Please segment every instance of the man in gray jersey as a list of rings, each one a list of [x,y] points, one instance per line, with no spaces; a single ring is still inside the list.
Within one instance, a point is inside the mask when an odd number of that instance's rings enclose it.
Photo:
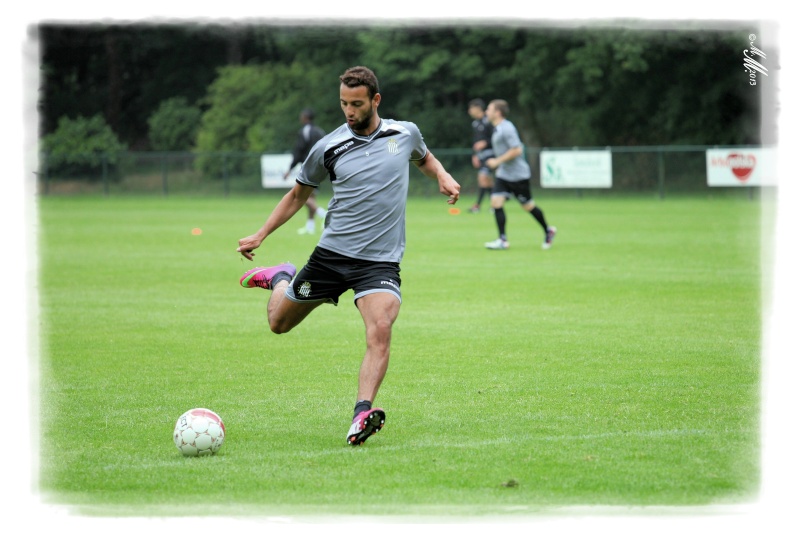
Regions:
[[[416,125],[410,122],[381,119],[377,113],[381,98],[377,79],[370,69],[360,66],[348,69],[340,78],[340,104],[347,122],[315,144],[302,166],[294,187],[279,202],[257,233],[239,240],[237,251],[250,260],[263,241],[302,208],[310,194],[326,179],[330,179],[333,191],[320,241],[299,274],[294,265],[288,264],[250,269],[241,277],[240,284],[245,287],[258,287],[272,291],[267,307],[269,327],[275,333],[288,333],[322,303],[337,304],[339,296],[351,288],[354,292],[354,301],[364,321],[366,333],[366,350],[360,370],[354,416],[347,437],[347,444],[360,445],[385,424],[385,412],[371,407],[388,367],[392,326],[398,316],[401,302],[399,267],[405,248],[405,210],[411,161],[426,175],[438,181],[440,192],[448,197],[448,204],[454,204],[459,198],[460,186],[427,148]]]
[[[557,229],[547,224],[543,213],[533,200],[530,187],[531,170],[524,156],[522,143],[515,125],[506,118],[509,111],[508,103],[504,100],[492,100],[487,108],[487,115],[494,128],[492,136],[492,146],[495,156],[486,161],[487,166],[495,171],[495,181],[491,198],[491,206],[494,210],[495,219],[499,234],[498,239],[485,244],[486,248],[494,250],[504,250],[509,248],[506,232],[506,218],[504,207],[505,201],[514,195],[524,210],[530,213],[541,226],[544,232],[543,249],[550,249]]]

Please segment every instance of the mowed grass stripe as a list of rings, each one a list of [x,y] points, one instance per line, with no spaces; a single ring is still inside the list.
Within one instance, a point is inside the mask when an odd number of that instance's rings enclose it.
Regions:
[[[378,401],[388,411],[387,427],[359,450],[344,445],[364,343],[362,322],[348,292],[337,307],[325,306],[288,335],[269,334],[265,319],[266,292],[239,288],[238,277],[253,264],[304,263],[317,238],[297,236],[301,216],[271,237],[251,264],[235,254],[236,240],[260,226],[278,196],[267,194],[259,198],[44,198],[39,202],[40,242],[42,488],[53,500],[109,509],[127,505],[146,514],[157,506],[214,500],[232,506],[373,513],[379,508],[350,506],[359,496],[386,503],[387,513],[418,507],[499,509],[509,505],[697,505],[751,499],[758,488],[760,304],[759,205],[744,198],[552,198],[539,201],[550,222],[560,229],[552,250],[541,251],[542,233],[530,216],[508,205],[510,250],[486,251],[482,244],[496,237],[490,213],[450,215],[443,198],[413,198],[408,205],[408,249],[402,267],[404,305],[394,331],[392,362]],[[171,430],[177,415],[194,406],[210,407],[222,415],[229,433],[220,454],[207,460],[184,460],[171,443]],[[186,485],[187,478],[210,480]]]

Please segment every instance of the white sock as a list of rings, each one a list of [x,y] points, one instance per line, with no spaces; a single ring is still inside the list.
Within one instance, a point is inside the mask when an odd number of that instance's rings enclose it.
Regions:
[[[312,219],[307,219],[306,224],[306,229],[308,233],[314,233],[315,229],[315,221]]]
[[[324,208],[320,207],[318,207],[316,211],[316,215],[321,218],[323,218],[326,216],[327,212]]]

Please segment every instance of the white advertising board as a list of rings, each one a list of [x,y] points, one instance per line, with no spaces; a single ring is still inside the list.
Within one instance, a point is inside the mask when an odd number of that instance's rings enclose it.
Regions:
[[[555,188],[612,188],[612,169],[611,152],[607,150],[543,150],[540,154],[540,178],[542,187]]]
[[[269,155],[262,155],[261,160],[261,164],[262,184],[263,188],[290,188],[294,186],[297,175],[299,171],[300,165],[295,166],[290,175],[284,180],[283,176],[292,161],[292,154],[271,154]]]
[[[777,185],[777,153],[775,148],[730,148],[728,149],[710,149],[706,150],[707,185],[712,186],[723,186],[727,187],[748,186]]]

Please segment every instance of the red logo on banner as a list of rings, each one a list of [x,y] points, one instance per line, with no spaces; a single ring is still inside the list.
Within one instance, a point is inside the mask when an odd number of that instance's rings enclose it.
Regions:
[[[744,182],[751,176],[756,164],[756,157],[751,154],[731,153],[727,158],[728,165],[736,178],[741,181]]]

